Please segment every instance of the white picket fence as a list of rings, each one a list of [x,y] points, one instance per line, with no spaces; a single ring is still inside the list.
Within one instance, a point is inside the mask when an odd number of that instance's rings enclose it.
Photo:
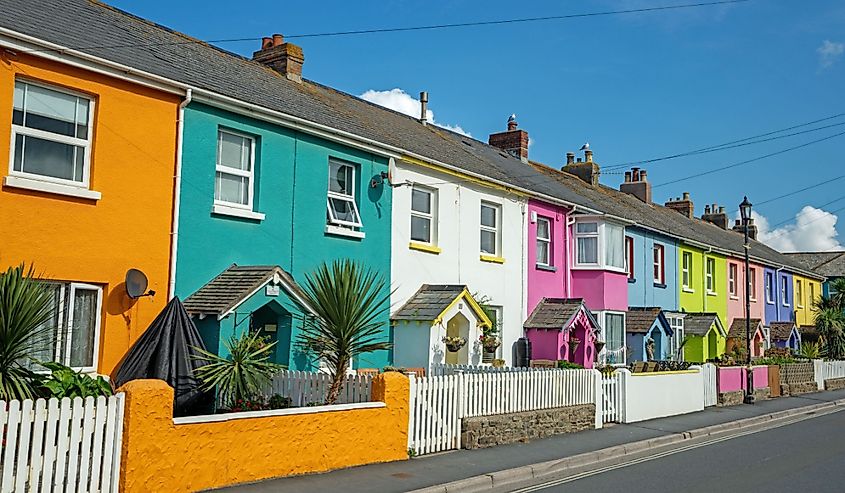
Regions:
[[[819,390],[824,390],[824,383],[826,379],[841,378],[845,378],[845,361],[826,361],[818,359],[814,361],[814,376]]]
[[[711,363],[706,363],[700,366],[703,378],[704,386],[704,407],[716,406],[717,402],[717,367]]]
[[[290,398],[292,407],[300,407],[317,403],[323,403],[327,396],[331,381],[330,375],[324,373],[299,371],[282,371],[274,376],[269,388],[264,392],[267,397],[277,394]],[[367,402],[371,401],[372,375],[348,375],[342,388],[336,403],[341,404]]]
[[[419,378],[411,377],[409,429],[408,447],[419,455],[460,448],[461,419],[469,417],[486,416],[596,403],[597,414],[596,427],[601,427],[600,376],[596,370],[550,370],[540,371],[488,372],[433,376]]]
[[[604,375],[601,377],[602,399],[602,418],[604,423],[611,422],[615,422],[620,423],[624,422],[624,398],[625,394],[624,385],[624,381],[621,373],[617,371],[609,375]]]
[[[487,365],[463,365],[436,363],[431,365],[429,372],[429,376],[433,376],[452,375],[466,373],[503,373],[524,372],[546,370],[551,370],[551,368],[513,367],[495,367]]]
[[[0,402],[0,436],[2,440],[0,451],[0,492],[105,492],[118,491],[124,406],[124,393],[110,397],[38,400]]]

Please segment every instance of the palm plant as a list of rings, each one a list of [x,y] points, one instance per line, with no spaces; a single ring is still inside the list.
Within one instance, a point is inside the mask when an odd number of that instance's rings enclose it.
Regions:
[[[815,359],[819,358],[820,354],[820,347],[818,343],[814,342],[808,342],[801,344],[799,355],[809,359]]]
[[[224,405],[230,406],[240,400],[249,400],[258,395],[264,387],[269,385],[274,374],[282,370],[283,366],[269,361],[272,349],[277,342],[268,343],[256,332],[246,332],[238,336],[234,336],[223,344],[231,355],[224,357],[194,346],[198,354],[195,359],[207,363],[193,371],[201,383],[200,388],[206,392],[216,388]]]
[[[829,288],[831,293],[834,293],[829,297],[834,306],[838,307],[841,309],[845,310],[845,278],[837,278],[829,282]]]
[[[52,315],[52,294],[46,285],[36,275],[32,266],[27,268],[22,264],[16,267],[11,267],[4,273],[0,274],[0,400],[25,399],[36,397],[37,377],[28,367],[34,353],[41,349],[50,330],[48,323]]]
[[[298,342],[302,347],[327,363],[332,382],[326,398],[326,404],[333,404],[339,395],[347,370],[355,357],[366,353],[390,349],[390,343],[383,340],[381,330],[384,323],[381,319],[389,308],[390,293],[386,292],[386,282],[382,276],[349,260],[335,261],[330,265],[323,263],[311,274],[306,276],[304,286],[305,300],[316,316],[306,318],[303,329],[298,336]]]
[[[822,354],[828,358],[835,359],[845,359],[845,316],[841,308],[833,306],[824,306],[824,303],[818,303],[814,318],[814,322],[819,335],[820,342],[822,347]],[[821,298],[820,301],[825,300],[825,298]]]

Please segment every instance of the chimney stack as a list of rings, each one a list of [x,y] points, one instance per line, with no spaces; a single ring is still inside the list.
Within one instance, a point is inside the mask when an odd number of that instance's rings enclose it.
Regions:
[[[754,222],[754,218],[749,218],[748,223],[748,234],[750,238],[756,241],[758,233],[758,229]],[[741,219],[736,219],[733,227],[733,231],[744,234],[744,228]]]
[[[694,217],[694,205],[690,197],[689,192],[683,192],[682,198],[671,199],[664,204],[667,208],[672,209],[681,214],[691,219]]]
[[[425,90],[420,93],[420,100],[421,108],[420,121],[423,125],[427,125],[427,112],[428,94]]]
[[[729,229],[729,222],[728,217],[723,206],[721,207],[714,203],[715,204],[705,206],[704,214],[700,217],[704,221],[709,222],[725,230]]]
[[[518,124],[516,120],[516,115],[512,114],[508,119],[507,124],[507,131],[489,135],[488,144],[503,150],[526,163],[528,162],[528,148],[529,140],[528,133],[523,130],[518,130]]]
[[[280,34],[273,34],[272,38],[266,37],[262,38],[262,42],[261,49],[253,53],[252,60],[263,64],[269,67],[283,75],[289,80],[300,83],[302,82],[302,68],[304,61],[304,55],[301,47],[293,44],[284,42],[284,37]]]
[[[647,180],[647,171],[634,166],[630,171],[625,171],[625,181],[620,186],[620,191],[633,195],[647,204],[652,203],[652,189],[651,185]]]
[[[574,157],[574,153],[570,152],[567,153],[567,164],[560,169],[563,171],[572,174],[576,176],[586,183],[594,187],[599,185],[600,168],[598,164],[593,161],[593,151],[588,149],[585,152],[585,162],[578,158],[575,162],[571,162]]]

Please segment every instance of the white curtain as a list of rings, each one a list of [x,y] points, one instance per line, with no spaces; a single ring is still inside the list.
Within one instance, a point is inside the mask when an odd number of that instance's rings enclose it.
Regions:
[[[624,268],[624,229],[623,227],[607,223],[605,226],[606,245],[605,256],[605,262],[608,266],[620,268]]]

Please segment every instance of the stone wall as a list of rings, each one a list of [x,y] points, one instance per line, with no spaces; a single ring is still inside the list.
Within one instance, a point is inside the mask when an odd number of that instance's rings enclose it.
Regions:
[[[781,385],[781,391],[782,395],[787,396],[792,395],[796,395],[808,393],[818,392],[818,384],[814,381],[809,382],[804,382],[796,383],[788,385],[784,384]]]
[[[801,384],[815,381],[814,372],[814,367],[812,362],[803,362],[801,363],[791,363],[780,365],[780,381],[781,385],[787,385],[791,386],[795,384]]]
[[[717,404],[720,406],[732,406],[742,404],[744,400],[744,390],[743,390],[729,392],[719,393],[717,397]],[[763,388],[756,388],[754,391],[754,395],[755,401],[765,400],[770,398],[770,389],[767,387]]]
[[[595,404],[586,404],[576,406],[481,417],[465,418],[462,422],[461,438],[462,446],[467,449],[483,448],[518,442],[526,442],[555,435],[580,431],[595,428]]]
[[[825,390],[839,390],[845,388],[845,378],[834,378],[832,379],[828,379],[824,381]]]

